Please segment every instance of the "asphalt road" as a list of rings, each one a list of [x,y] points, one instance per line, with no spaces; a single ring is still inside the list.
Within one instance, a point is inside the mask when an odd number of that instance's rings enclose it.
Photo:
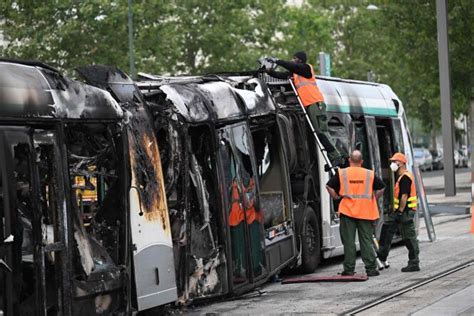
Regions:
[[[255,292],[241,298],[202,306],[192,307],[180,312],[190,313],[196,315],[222,315],[303,314],[311,315],[318,314],[333,315],[342,314],[362,305],[380,298],[470,260],[472,260],[474,252],[474,234],[469,233],[471,222],[470,215],[459,215],[455,216],[438,216],[433,218],[438,239],[434,242],[429,242],[423,224],[420,228],[420,261],[421,271],[413,273],[401,273],[399,269],[407,264],[407,251],[404,245],[394,246],[389,257],[391,264],[390,268],[381,272],[380,276],[370,278],[365,282],[339,283],[314,283],[292,284],[268,283],[261,288],[261,295]],[[428,308],[437,301],[460,290],[459,286],[436,292],[436,296],[430,291],[423,291],[419,290],[406,293],[398,302],[392,302],[388,311],[384,309],[383,305],[378,307],[386,314],[408,314]],[[325,262],[313,275],[318,276],[333,276],[342,270],[342,256]],[[463,276],[463,289],[474,284],[474,276],[471,272]],[[362,275],[364,270],[360,257],[357,261],[356,272]],[[470,296],[466,304],[474,303]]]

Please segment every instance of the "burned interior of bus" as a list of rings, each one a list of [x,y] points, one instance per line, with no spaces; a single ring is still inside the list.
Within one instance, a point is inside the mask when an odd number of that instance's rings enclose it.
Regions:
[[[226,251],[222,227],[225,222],[220,212],[219,185],[216,176],[217,172],[216,168],[217,162],[214,129],[210,123],[196,124],[189,124],[174,110],[174,106],[167,101],[165,95],[159,94],[146,97],[154,102],[151,107],[153,113],[155,133],[159,144],[170,217],[179,301],[183,303],[198,297],[210,297],[223,294],[228,292],[226,261]]]
[[[127,245],[128,241],[126,202],[126,190],[125,179],[127,178],[125,166],[124,147],[121,126],[116,123],[106,124],[76,124],[70,123],[65,126],[65,138],[69,176],[73,225],[73,267],[74,308],[80,309],[74,313],[84,313],[84,308],[101,313],[116,311],[120,308],[124,308],[123,303],[124,285],[126,280],[124,268],[128,259]],[[89,306],[92,298],[95,305]]]
[[[123,153],[120,128],[112,124],[68,124],[63,131],[59,128],[48,129],[34,128],[8,127],[1,130],[2,174],[2,192],[0,204],[4,224],[2,228],[3,236],[11,236],[12,246],[6,260],[5,269],[12,269],[12,274],[6,273],[6,288],[2,293],[5,310],[24,315],[60,313],[71,308],[73,314],[107,313],[124,308],[123,293],[125,281],[123,265],[125,261],[125,204],[117,196],[124,196],[124,176]]]

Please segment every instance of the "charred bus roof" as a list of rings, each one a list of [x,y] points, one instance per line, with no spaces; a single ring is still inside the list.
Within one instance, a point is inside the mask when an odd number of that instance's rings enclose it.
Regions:
[[[266,86],[260,79],[248,76],[223,77],[216,75],[185,77],[159,77],[140,73],[141,80],[137,84],[145,95],[152,97],[161,94],[165,101],[176,109],[188,123],[195,123],[209,121],[219,122],[241,120],[249,116],[256,116],[265,115],[275,111],[275,106]]]
[[[107,91],[64,77],[55,69],[42,63],[31,61],[23,61],[7,59],[0,59],[0,115],[1,119],[28,120],[57,119],[78,119],[111,120],[123,118],[123,112],[120,106]]]

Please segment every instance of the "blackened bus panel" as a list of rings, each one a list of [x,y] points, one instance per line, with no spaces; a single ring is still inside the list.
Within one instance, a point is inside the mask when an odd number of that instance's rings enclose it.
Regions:
[[[122,110],[109,93],[103,90],[71,80],[58,73],[42,68],[16,63],[0,62],[0,115],[5,118],[19,119],[31,118],[38,119],[57,118],[80,119],[111,119],[122,118]]]

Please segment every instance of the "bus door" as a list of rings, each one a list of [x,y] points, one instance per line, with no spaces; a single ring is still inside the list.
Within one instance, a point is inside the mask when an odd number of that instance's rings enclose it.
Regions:
[[[0,129],[0,221],[0,310],[6,315],[35,314],[39,315],[56,314],[71,315],[71,292],[68,259],[67,217],[65,204],[62,167],[55,133],[39,131],[35,132],[25,128],[6,127]]]
[[[368,143],[369,145],[369,150],[372,163],[372,169],[379,178],[383,179],[382,157],[385,157],[387,148],[384,146],[389,146],[390,142],[386,143],[382,143],[387,139],[382,138],[382,139],[379,138],[379,131],[383,131],[383,127],[381,130],[377,125],[375,117],[371,116],[365,116]],[[384,197],[380,197],[377,202],[379,208],[380,218],[379,223],[383,223],[384,205]],[[377,229],[378,231],[382,225],[377,225]]]
[[[381,173],[381,178],[386,185],[383,196],[383,213],[384,219],[387,215],[393,201],[394,175],[390,168],[390,163],[389,159],[393,156],[393,153],[399,151],[402,144],[398,143],[396,135],[393,133],[397,130],[395,123],[400,121],[397,119],[381,119],[377,121],[377,133],[379,141],[382,175]]]
[[[264,215],[265,241],[266,260],[269,271],[276,271],[293,259],[296,255],[296,248],[293,230],[294,222],[291,210],[291,198],[288,167],[288,161],[295,169],[297,164],[295,142],[290,121],[286,116],[279,114],[278,121],[268,125],[258,121],[253,124],[252,137],[254,151],[257,164],[257,173],[260,191],[259,198],[261,211]]]
[[[221,190],[225,208],[229,233],[230,257],[232,266],[228,268],[231,272],[231,282],[234,289],[264,277],[267,273],[264,251],[263,216],[259,206],[254,156],[251,147],[250,133],[245,122],[221,128],[218,132],[219,150],[219,156],[221,164],[222,181]]]

